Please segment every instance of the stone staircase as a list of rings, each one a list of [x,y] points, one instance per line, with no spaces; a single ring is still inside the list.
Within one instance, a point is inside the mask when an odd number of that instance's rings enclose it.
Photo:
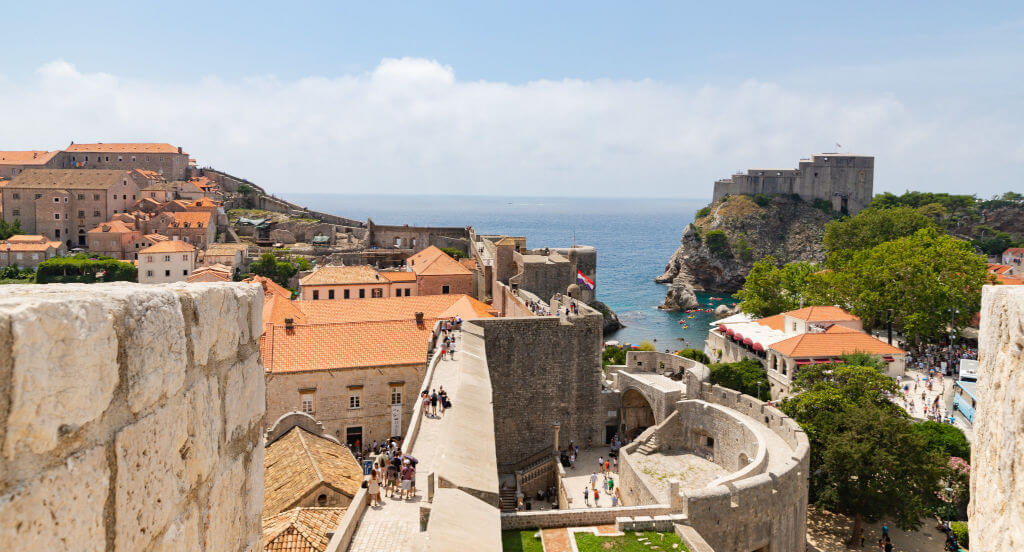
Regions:
[[[517,511],[516,510],[517,501],[515,488],[502,487],[499,492],[499,496],[501,501],[501,512],[505,513]]]
[[[657,434],[655,433],[642,444],[637,447],[637,452],[644,455],[649,455],[658,452],[661,447]]]

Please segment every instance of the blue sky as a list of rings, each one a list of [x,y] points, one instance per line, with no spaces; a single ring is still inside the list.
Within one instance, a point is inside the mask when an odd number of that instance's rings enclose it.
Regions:
[[[877,156],[876,189],[894,191],[909,188],[987,193],[1024,188],[1018,175],[1024,167],[1024,11],[1021,3],[908,2],[812,3],[432,2],[294,3],[246,2],[105,3],[6,6],[3,36],[8,52],[0,66],[0,148],[55,148],[69,141],[161,140],[182,145],[201,162],[236,172],[282,190],[466,193],[576,194],[706,197],[712,180],[745,166],[793,166],[799,157],[835,146]]]

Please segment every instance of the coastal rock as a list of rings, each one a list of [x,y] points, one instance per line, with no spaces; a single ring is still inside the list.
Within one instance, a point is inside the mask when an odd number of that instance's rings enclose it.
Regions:
[[[741,312],[738,306],[730,308],[729,306],[723,304],[716,307],[714,311],[714,318],[719,319],[727,317]]]
[[[682,310],[692,308],[699,306],[699,302],[695,294],[695,290],[689,280],[685,277],[680,276],[673,279],[668,291],[667,290],[665,302],[660,308],[667,310]]]
[[[618,318],[616,313],[610,309],[607,305],[600,301],[595,300],[589,305],[601,313],[603,317],[603,334],[608,335],[624,327],[625,327]]]
[[[773,255],[779,262],[804,261],[821,262],[825,256],[822,241],[825,223],[834,217],[799,199],[788,196],[772,196],[771,202],[763,206],[757,204],[748,196],[731,196],[710,205],[707,213],[699,217],[684,229],[680,246],[670,259],[663,274],[654,280],[660,283],[672,283],[666,297],[665,308],[681,308],[689,294],[686,288],[731,293],[741,288],[753,263],[767,255]]]

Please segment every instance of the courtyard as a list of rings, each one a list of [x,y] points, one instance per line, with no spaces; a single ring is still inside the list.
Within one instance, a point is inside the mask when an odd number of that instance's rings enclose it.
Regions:
[[[669,481],[675,479],[680,481],[680,489],[698,489],[706,487],[711,481],[728,474],[727,470],[716,464],[690,452],[679,450],[659,452],[648,456],[640,454],[633,454],[629,457],[634,461],[639,477],[661,503],[669,503]]]

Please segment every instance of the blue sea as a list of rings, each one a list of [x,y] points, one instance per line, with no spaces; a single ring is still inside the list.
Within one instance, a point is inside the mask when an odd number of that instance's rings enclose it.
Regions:
[[[287,194],[287,199],[314,209],[360,220],[371,218],[378,224],[408,224],[412,226],[473,226],[478,233],[526,236],[528,248],[567,246],[573,243],[596,246],[598,255],[597,297],[616,312],[627,327],[606,338],[632,343],[655,339],[659,350],[694,346],[701,349],[712,317],[705,313],[670,313],[656,309],[664,299],[667,286],[654,283],[653,279],[663,273],[666,263],[678,246],[684,226],[692,221],[696,211],[709,202],[703,199],[595,199],[474,196],[422,196]],[[702,303],[716,305],[723,301],[710,301],[710,295],[697,293]]]

